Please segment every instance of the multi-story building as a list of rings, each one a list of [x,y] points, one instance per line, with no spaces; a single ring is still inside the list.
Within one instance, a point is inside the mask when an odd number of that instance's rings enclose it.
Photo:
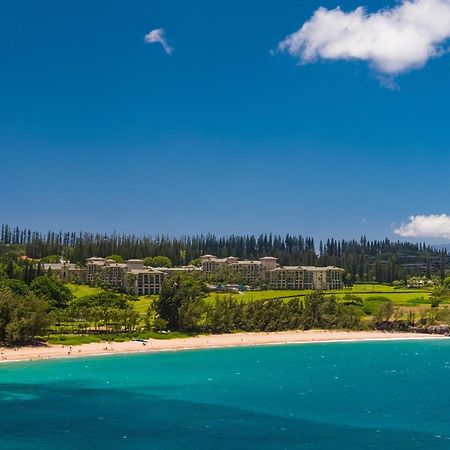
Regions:
[[[266,279],[268,271],[277,267],[277,259],[273,257],[264,257],[257,260],[240,260],[236,257],[218,258],[212,255],[205,255],[201,257],[203,273],[217,275],[231,273],[235,273],[239,275],[245,283],[254,283],[258,281],[263,281]]]
[[[56,277],[63,282],[71,282],[104,285],[136,295],[147,295],[158,294],[166,277],[180,272],[201,271],[201,268],[194,266],[185,266],[173,268],[159,268],[145,267],[142,259],[131,259],[121,263],[108,259],[100,257],[91,257],[86,260],[85,267],[81,267],[63,260],[59,263],[49,264],[43,264],[44,270],[51,273]]]
[[[169,268],[159,268],[145,267],[142,259],[131,259],[121,263],[109,259],[98,257],[91,257],[86,260],[86,267],[82,268],[63,260],[57,264],[44,264],[44,270],[50,270],[63,282],[72,281],[91,284],[105,285],[136,295],[147,295],[158,294],[166,277],[182,272],[191,272],[198,271],[219,277],[236,274],[242,283],[249,284],[264,284],[271,289],[299,290],[308,289],[319,289],[324,290],[341,289],[343,285],[342,279],[343,269],[335,267],[291,266],[279,266],[275,257],[264,257],[257,260],[240,260],[236,257],[218,258],[212,255],[205,255],[201,257],[203,267],[188,266]]]
[[[86,276],[88,283],[96,283],[105,284],[111,287],[124,290],[130,294],[141,295],[149,295],[159,293],[165,277],[167,274],[162,270],[144,266],[143,260],[139,259],[132,259],[128,260],[124,263],[118,263],[115,261],[97,257],[91,257],[86,260]]]
[[[342,289],[343,285],[342,277],[343,269],[332,266],[327,267],[305,266],[281,266],[268,272],[268,285],[270,289],[302,290],[307,289],[314,289],[325,290]]]
[[[160,291],[165,278],[167,274],[161,270],[149,267],[147,268],[130,270],[125,274],[127,291],[136,295],[147,295],[158,294]]]
[[[51,273],[63,282],[71,282],[80,283],[84,282],[85,278],[85,272],[83,268],[77,265],[65,260],[61,258],[60,263],[45,263],[42,265],[43,269],[46,273]]]
[[[86,260],[86,281],[91,284],[101,280],[101,276],[102,270],[105,266],[107,261],[105,258],[97,257],[91,257]]]
[[[259,282],[267,284],[270,289],[302,290],[305,289],[341,289],[343,285],[342,277],[343,273],[343,269],[335,267],[295,266],[281,266],[277,264],[277,258],[271,257],[264,257],[254,261],[241,261],[234,257],[218,258],[212,255],[205,255],[201,257],[203,271],[208,274],[212,274],[219,275],[228,271],[235,272],[241,276],[245,282],[250,283]]]

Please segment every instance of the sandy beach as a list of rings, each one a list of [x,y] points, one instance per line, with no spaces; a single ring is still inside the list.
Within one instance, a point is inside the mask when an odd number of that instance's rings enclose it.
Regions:
[[[377,331],[342,331],[311,330],[307,331],[294,331],[263,333],[244,333],[213,335],[201,335],[194,337],[162,340],[154,339],[149,339],[144,342],[132,341],[116,343],[112,342],[92,343],[75,346],[51,345],[44,345],[31,347],[1,348],[0,362],[27,361],[94,356],[117,354],[190,350],[197,349],[236,347],[241,346],[271,345],[349,341],[438,339],[446,339],[441,335],[418,334],[394,332],[390,333]]]

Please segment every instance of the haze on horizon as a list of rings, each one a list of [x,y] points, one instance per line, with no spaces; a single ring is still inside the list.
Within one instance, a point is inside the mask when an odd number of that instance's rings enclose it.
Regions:
[[[271,233],[312,235],[315,239],[338,238],[405,239],[441,243],[450,242],[448,122],[446,109],[450,99],[449,77],[450,0],[370,1],[363,3],[356,0],[301,2],[287,0],[281,8],[275,0],[249,1],[238,3],[176,0],[126,3],[122,0],[62,3],[53,0],[36,3],[23,1],[5,3],[0,12],[0,48],[2,59],[0,77],[0,152],[4,192],[0,214],[1,222],[32,229],[182,235],[213,232],[218,235]]]

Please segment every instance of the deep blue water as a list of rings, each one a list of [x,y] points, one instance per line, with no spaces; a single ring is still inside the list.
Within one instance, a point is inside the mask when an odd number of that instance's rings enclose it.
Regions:
[[[450,449],[450,340],[316,344],[208,350],[157,354],[112,356],[69,360],[15,363],[0,365],[0,449],[228,449]]]

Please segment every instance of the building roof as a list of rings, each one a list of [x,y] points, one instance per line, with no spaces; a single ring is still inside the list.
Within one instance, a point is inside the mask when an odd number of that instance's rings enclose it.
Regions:
[[[269,271],[269,272],[284,271],[282,270],[291,271],[296,271],[300,270],[314,272],[312,271],[318,272],[323,271],[334,270],[343,271],[344,269],[338,267],[332,266],[320,267],[322,266],[281,266],[276,268]]]
[[[107,261],[101,260],[92,260],[87,262],[87,265],[104,266],[105,266],[106,262]]]
[[[109,263],[105,264],[105,268],[111,267],[126,268],[127,266],[127,264],[125,263],[118,263],[114,261],[113,263]]]
[[[44,263],[43,266],[44,270],[48,270],[49,269],[57,271],[61,270],[64,268],[71,270],[83,270],[75,264],[71,263]]]
[[[234,263],[245,265],[255,264],[258,265],[262,263],[260,262],[267,261],[275,261],[279,258],[268,256],[262,257],[256,260],[239,260],[239,258],[233,256],[229,256],[225,258],[217,258],[216,256],[212,255],[204,255],[200,258],[210,260],[213,262],[220,263],[227,263],[236,264]]]
[[[201,271],[202,269],[203,268],[192,265],[186,265],[188,266],[174,267],[169,268],[165,267],[158,267],[155,269],[168,273],[174,272],[193,271]]]
[[[160,274],[164,275],[166,273],[162,271],[154,268],[148,267],[147,268],[137,269],[133,269],[127,272],[129,275],[130,273],[133,274],[137,275],[140,274]]]

